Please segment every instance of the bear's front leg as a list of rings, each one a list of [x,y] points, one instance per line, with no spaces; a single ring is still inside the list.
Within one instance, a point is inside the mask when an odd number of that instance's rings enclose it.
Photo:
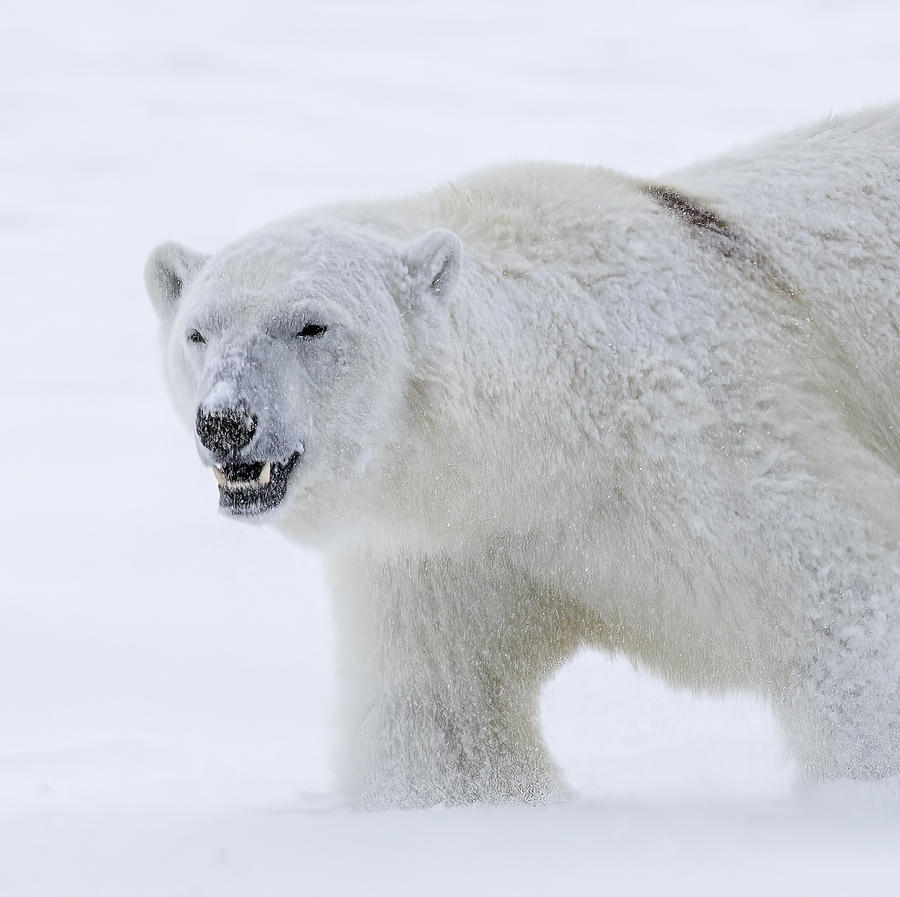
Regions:
[[[411,555],[380,562],[372,558],[332,564],[332,578],[335,589],[339,666],[342,692],[338,756],[341,782],[352,800],[370,808],[414,807],[475,802],[546,802],[561,799],[567,793],[541,739],[537,718],[540,683],[562,659],[564,642],[557,625],[564,615],[530,590],[525,581],[510,574],[500,575],[485,562],[467,562]]]

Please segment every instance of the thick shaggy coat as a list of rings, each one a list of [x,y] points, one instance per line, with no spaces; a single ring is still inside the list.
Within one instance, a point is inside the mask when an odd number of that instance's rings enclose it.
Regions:
[[[274,223],[209,257],[166,243],[147,262],[148,288],[161,315],[168,379],[206,464],[214,467],[225,512],[269,520],[286,535],[323,547],[333,586],[342,690],[339,770],[348,795],[368,806],[555,799],[566,791],[540,737],[538,691],[549,674],[582,644],[624,654],[677,683],[704,690],[742,689],[771,700],[809,776],[881,777],[900,770],[900,106],[834,119],[647,184],[600,168],[544,164],[497,167],[415,198],[324,208]]]

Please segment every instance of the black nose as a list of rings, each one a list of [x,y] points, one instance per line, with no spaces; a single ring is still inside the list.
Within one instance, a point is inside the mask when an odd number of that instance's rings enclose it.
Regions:
[[[245,405],[239,404],[231,407],[207,411],[201,406],[198,410],[196,422],[196,430],[201,443],[211,452],[220,456],[234,455],[249,444],[253,437],[257,427],[258,420]]]

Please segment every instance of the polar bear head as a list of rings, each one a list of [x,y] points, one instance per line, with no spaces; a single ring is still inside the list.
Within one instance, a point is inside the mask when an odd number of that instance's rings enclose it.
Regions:
[[[439,228],[403,244],[346,224],[294,220],[272,225],[209,257],[175,243],[164,243],[151,253],[146,266],[147,289],[162,324],[165,372],[176,406],[193,432],[200,457],[218,481],[219,506],[226,515],[283,520],[287,516],[303,518],[302,529],[315,538],[317,527],[360,509],[385,452],[402,442],[405,400],[421,348],[419,336],[429,318],[439,317],[459,275],[462,247],[454,233]]]

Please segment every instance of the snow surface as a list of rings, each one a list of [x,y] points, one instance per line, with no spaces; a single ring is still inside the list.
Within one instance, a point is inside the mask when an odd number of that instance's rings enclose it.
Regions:
[[[329,609],[319,562],[266,530],[217,518],[215,483],[199,466],[165,396],[156,358],[155,322],[140,279],[146,253],[166,237],[211,250],[267,219],[322,201],[410,192],[488,162],[545,158],[603,164],[650,176],[761,135],[838,111],[893,100],[900,94],[900,6],[893,0],[726,3],[716,0],[605,5],[595,2],[288,2],[284,0],[124,3],[40,1],[5,7],[0,28],[0,289],[6,321],[0,331],[3,497],[0,573],[0,895],[190,895],[615,893],[620,894],[895,893],[900,885],[900,809],[854,786],[800,790],[769,711],[749,699],[681,694],[620,662],[586,654],[565,668],[545,692],[547,738],[580,797],[571,804],[537,810],[476,808],[363,815],[332,805],[328,796],[329,713],[333,692]]]

